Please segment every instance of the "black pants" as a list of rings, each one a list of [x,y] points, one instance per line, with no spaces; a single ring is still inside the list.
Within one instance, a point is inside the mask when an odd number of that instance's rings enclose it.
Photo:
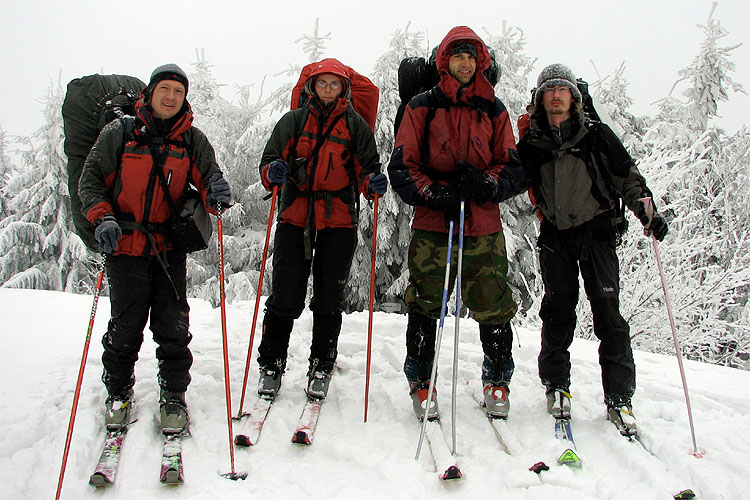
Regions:
[[[158,344],[156,355],[158,362],[158,381],[161,388],[174,392],[185,391],[191,379],[189,372],[193,358],[188,346],[192,338],[189,330],[189,308],[186,297],[186,255],[169,253],[167,257],[170,281],[158,260],[132,256],[107,256],[105,264],[110,292],[111,318],[102,341],[104,348],[102,359],[104,369],[102,379],[110,394],[120,394],[131,388],[135,384],[134,368],[143,340],[143,331],[149,318],[154,341]]]
[[[592,312],[594,333],[600,341],[599,354],[604,395],[633,395],[635,388],[635,369],[630,342],[628,325],[619,312],[619,265],[615,247],[615,230],[608,219],[600,220],[595,219],[580,226],[561,231],[546,220],[542,223],[538,244],[540,251],[540,263],[545,292],[540,311],[542,322],[542,345],[538,360],[540,378],[544,384],[568,387],[570,383],[570,355],[568,349],[572,342],[576,323],[576,308],[579,290],[578,274],[580,270]]]
[[[275,232],[272,285],[272,292],[266,303],[262,337],[259,349],[259,363],[261,367],[279,366],[282,370],[286,362],[289,340],[294,320],[300,316],[304,308],[308,281],[311,270],[313,277],[313,294],[309,306],[313,314],[313,330],[311,352],[311,365],[320,364],[323,369],[332,368],[336,357],[336,347],[341,325],[341,314],[344,302],[344,293],[357,241],[356,228],[331,228],[313,232],[313,259],[305,259],[304,238],[304,229],[290,224],[279,223]]]

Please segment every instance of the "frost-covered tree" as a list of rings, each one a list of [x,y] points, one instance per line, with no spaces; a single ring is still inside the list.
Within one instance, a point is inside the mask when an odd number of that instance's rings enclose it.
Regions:
[[[6,216],[8,200],[7,185],[15,167],[7,153],[8,143],[8,138],[6,132],[0,127],[0,221]]]
[[[408,274],[406,263],[410,234],[410,225],[413,209],[402,201],[391,188],[379,201],[376,264],[376,283],[375,304],[400,301],[407,284]],[[377,121],[375,128],[375,137],[382,165],[382,171],[385,172],[394,146],[394,120],[399,103],[397,70],[403,57],[425,56],[428,49],[425,45],[423,33],[410,31],[410,23],[403,30],[398,30],[392,35],[389,50],[378,58],[371,80],[380,90]],[[374,204],[363,204],[358,230],[358,243],[346,292],[346,305],[348,310],[363,310],[369,307],[369,288],[371,269]]]
[[[11,178],[6,189],[10,198],[7,207],[8,215],[0,223],[0,282],[3,287],[48,289],[78,292],[90,290],[92,282],[91,270],[95,268],[91,255],[72,228],[72,220],[69,212],[70,202],[67,187],[66,157],[63,152],[63,133],[61,109],[63,92],[59,82],[57,86],[51,86],[43,100],[45,124],[28,139],[23,140],[22,166]]]

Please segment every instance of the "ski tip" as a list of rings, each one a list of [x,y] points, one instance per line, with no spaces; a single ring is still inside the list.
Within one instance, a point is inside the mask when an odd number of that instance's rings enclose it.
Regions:
[[[297,430],[292,438],[292,443],[304,445],[310,445],[312,442],[307,432],[301,430]]]
[[[580,458],[574,450],[569,448],[570,449],[565,450],[558,459],[558,463],[562,465],[574,466],[575,467],[580,467],[582,463]]]
[[[221,474],[221,476],[234,481],[240,480],[244,480],[247,478],[248,474],[247,472],[231,472],[229,473]]]
[[[548,466],[542,461],[543,462],[538,462],[533,465],[529,468],[529,470],[537,474],[541,474],[541,472],[549,470],[549,466]]]
[[[234,440],[234,444],[241,447],[248,447],[254,445],[246,435],[239,434],[237,435],[236,435]]]
[[[89,484],[98,488],[103,487],[109,486],[114,482],[104,474],[97,472],[90,476]]]
[[[160,483],[167,485],[176,485],[181,484],[185,481],[181,473],[178,469],[170,468],[163,473],[160,479]]]
[[[689,499],[693,499],[697,497],[696,496],[694,492],[690,489],[686,489],[676,494],[673,498],[677,500]]]
[[[441,476],[441,480],[453,480],[460,479],[464,476],[461,471],[457,465],[452,465],[447,468]]]

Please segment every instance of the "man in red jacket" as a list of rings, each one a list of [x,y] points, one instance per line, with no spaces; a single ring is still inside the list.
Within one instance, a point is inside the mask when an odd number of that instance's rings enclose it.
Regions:
[[[102,342],[104,347],[102,379],[108,391],[106,421],[108,429],[129,425],[135,379],[134,368],[143,339],[143,331],[148,320],[156,343],[159,374],[162,431],[169,433],[184,432],[188,422],[185,392],[191,379],[189,372],[193,359],[188,345],[192,337],[189,331],[189,307],[186,295],[186,253],[175,249],[169,238],[167,227],[173,213],[168,197],[178,204],[190,183],[196,187],[207,209],[216,214],[212,206],[231,201],[231,191],[217,164],[212,146],[200,130],[192,126],[193,115],[187,99],[188,77],[176,64],[166,64],[155,69],[136,107],[136,116],[129,132],[126,128],[126,119],[113,121],[103,129],[85,162],[79,188],[85,216],[96,226],[95,236],[104,255],[110,293],[111,318]]]
[[[335,59],[328,58],[317,63],[303,88],[308,100],[302,106],[287,113],[279,120],[263,152],[260,167],[261,180],[267,189],[281,184],[279,213],[274,242],[272,292],[267,300],[258,359],[261,370],[258,391],[261,397],[276,398],[286,365],[288,345],[294,321],[303,311],[310,271],[313,275],[313,295],[310,302],[313,318],[312,338],[306,392],[309,398],[322,399],[326,397],[337,354],[337,346],[341,325],[345,288],[357,243],[357,224],[360,193],[369,199],[386,191],[387,179],[380,171],[381,165],[372,130],[351,105],[351,82],[347,75],[347,67]]]
[[[523,176],[507,111],[484,74],[491,61],[489,50],[481,39],[471,29],[461,26],[452,29],[439,46],[436,62],[441,81],[434,88],[413,98],[407,107],[395,143],[395,148],[388,168],[391,185],[405,202],[415,207],[408,261],[410,276],[405,298],[409,311],[406,339],[407,352],[404,368],[417,417],[422,417],[433,361],[437,319],[440,313],[447,251],[448,221],[453,219],[457,230],[461,199],[465,202],[466,209],[462,288],[462,300],[479,324],[480,337],[485,354],[482,369],[485,406],[490,416],[504,418],[509,412],[508,387],[513,372],[511,320],[518,309],[506,283],[508,264],[498,204],[519,192]],[[428,418],[438,418],[437,403],[434,395]],[[457,250],[451,268],[451,288],[455,278]]]

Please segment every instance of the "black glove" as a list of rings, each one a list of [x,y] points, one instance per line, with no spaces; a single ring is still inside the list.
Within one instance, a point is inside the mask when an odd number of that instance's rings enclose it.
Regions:
[[[108,215],[99,220],[96,226],[95,234],[99,247],[102,252],[111,254],[118,248],[118,241],[122,236],[122,231],[114,216]]]
[[[370,192],[380,195],[384,194],[386,192],[388,183],[386,175],[382,173],[371,173],[369,177],[369,186],[368,188]]]
[[[654,212],[650,224],[644,225],[644,233],[648,236],[653,235],[658,241],[662,241],[668,232],[668,225],[665,218],[658,212]]]
[[[231,189],[229,184],[221,172],[215,172],[208,181],[208,189],[207,200],[208,204],[215,207],[221,204],[228,205],[231,200]]]
[[[273,184],[282,184],[285,182],[288,170],[288,166],[286,162],[282,160],[275,160],[269,164],[267,175],[269,180]]]
[[[464,162],[458,167],[459,173],[459,185],[461,196],[466,201],[473,199],[477,204],[481,204],[491,199],[497,194],[498,184],[497,180],[486,173],[475,170],[472,166]]]
[[[437,211],[443,212],[448,220],[458,221],[460,213],[460,203],[461,199],[457,190],[451,186],[434,183],[425,188],[422,194],[425,204],[429,209]]]

